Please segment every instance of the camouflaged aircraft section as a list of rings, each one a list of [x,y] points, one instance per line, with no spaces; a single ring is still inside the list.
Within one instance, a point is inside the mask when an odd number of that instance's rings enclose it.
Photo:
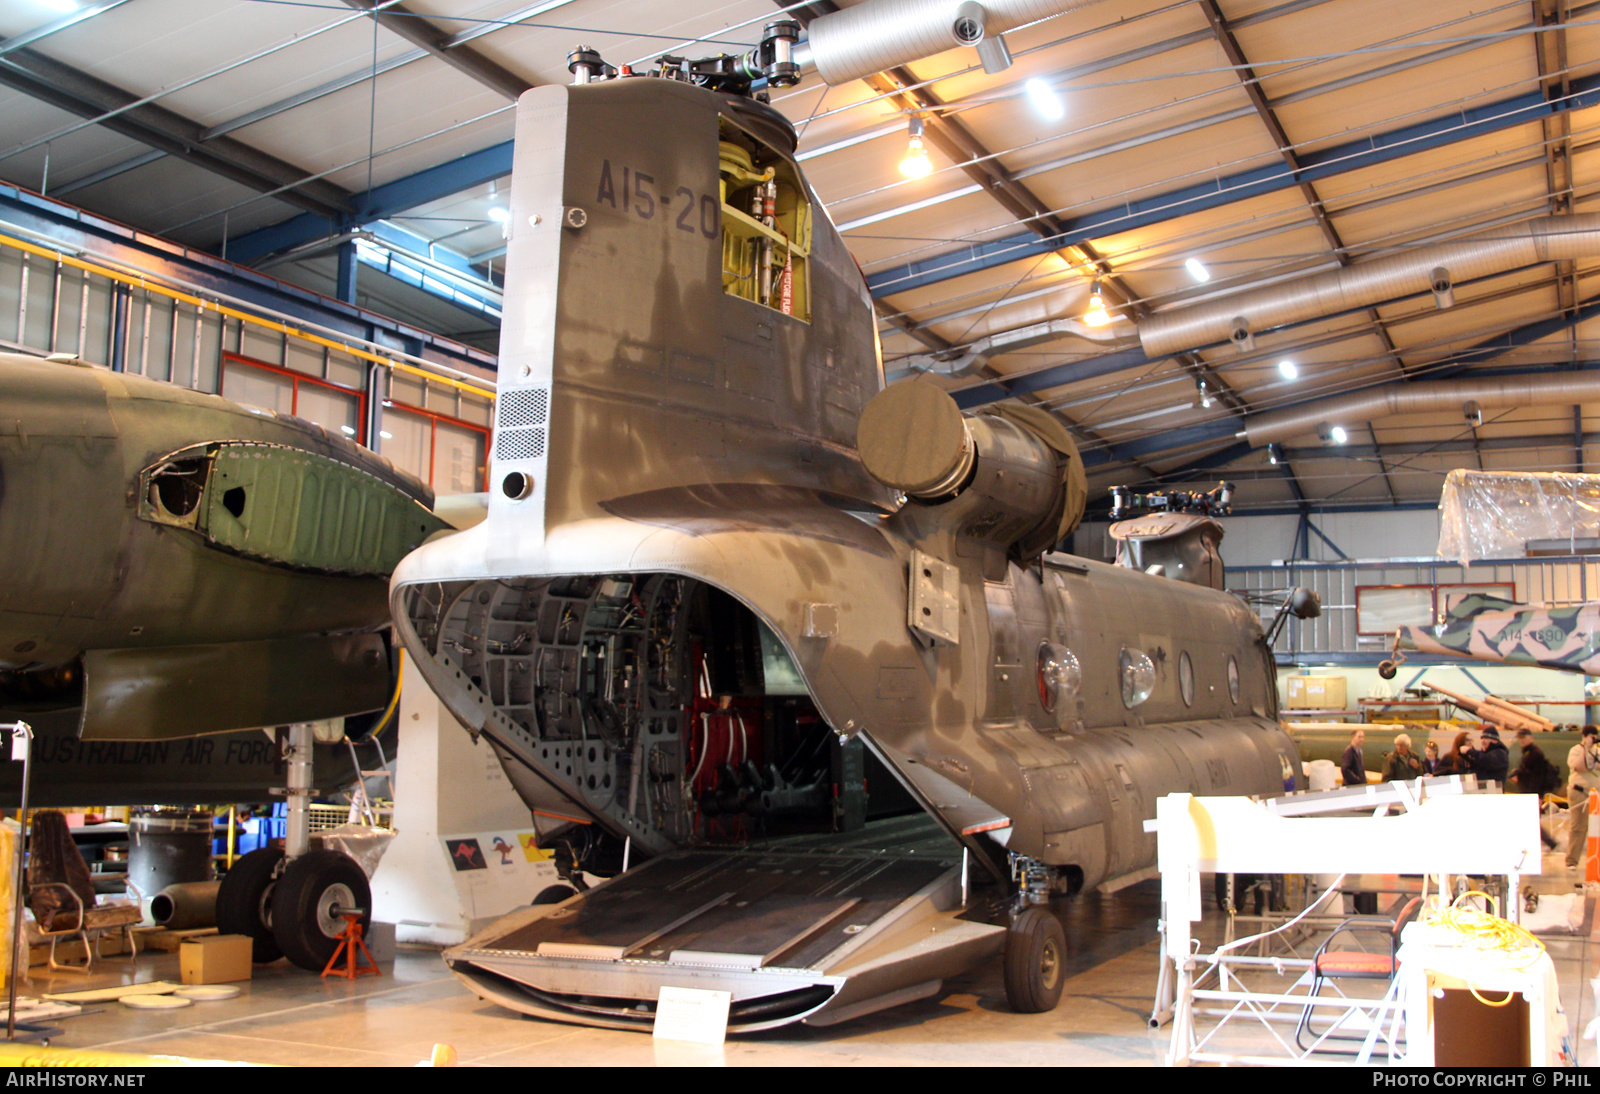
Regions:
[[[365,470],[337,459],[282,445],[231,441],[178,452],[143,472],[138,513],[145,520],[193,529],[209,546],[267,563],[323,573],[357,576],[388,576],[400,559],[429,536],[450,526],[412,498]]]
[[[0,354],[0,558],[0,708],[11,714],[81,708],[80,734],[86,739],[153,739],[326,719],[383,709],[394,690],[383,576],[398,558],[443,526],[430,512],[431,490],[373,453],[306,421],[243,407],[221,398],[85,364]]]
[[[1537,607],[1517,604],[1476,593],[1453,606],[1440,624],[1429,627],[1403,625],[1397,629],[1394,648],[1494,662],[1544,667],[1591,675],[1600,674],[1600,604],[1593,603],[1560,607]],[[1380,672],[1390,679],[1395,675],[1393,661],[1380,665]]]
[[[1059,995],[1065,939],[1045,904],[1089,886],[1127,885],[1153,871],[1155,840],[1141,828],[1164,792],[1274,794],[1299,784],[1298,755],[1277,721],[1275,675],[1255,612],[1213,588],[1047,552],[1077,521],[1084,503],[1082,464],[1064,427],[1029,408],[967,416],[931,384],[883,385],[873,310],[860,274],[826,216],[812,216],[806,246],[785,251],[817,204],[793,159],[793,129],[759,101],[645,76],[528,91],[518,105],[497,428],[487,521],[413,552],[394,573],[396,630],[443,703],[498,755],[548,843],[572,850],[597,829],[651,863],[559,908],[588,939],[562,938],[583,952],[523,944],[554,911],[537,907],[446,956],[473,989],[512,1007],[587,1022],[648,1022],[662,982],[725,987],[764,1024],[823,1023],[908,998],[1004,942],[1009,997],[1019,1010],[1047,1010]],[[736,968],[685,942],[680,960],[646,961],[631,947],[653,930],[678,930],[672,915],[614,946],[600,894],[612,889],[642,903],[676,890],[659,858],[761,854],[775,838],[866,839],[920,806],[947,834],[953,873],[915,880],[860,927],[882,943],[865,974],[819,952],[802,971],[752,943]],[[731,882],[682,913],[717,917],[748,896]],[[880,865],[915,857],[887,838],[871,850]],[[770,987],[792,973],[806,982],[796,995]],[[978,882],[991,886],[977,906],[965,903]]]

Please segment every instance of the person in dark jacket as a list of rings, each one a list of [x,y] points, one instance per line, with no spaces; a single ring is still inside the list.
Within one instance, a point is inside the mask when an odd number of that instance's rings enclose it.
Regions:
[[[1561,781],[1559,771],[1545,756],[1535,742],[1532,732],[1526,729],[1520,729],[1515,739],[1521,748],[1521,755],[1518,767],[1508,778],[1508,789],[1518,792],[1542,795],[1558,789]],[[1559,846],[1552,836],[1546,832],[1541,823],[1540,832],[1541,838],[1546,848],[1554,850]]]
[[[1362,749],[1364,738],[1364,730],[1358,728],[1352,734],[1349,745],[1341,756],[1340,766],[1343,786],[1364,786],[1367,782]]]
[[[1423,761],[1424,774],[1430,777],[1437,774],[1440,762],[1438,744],[1430,738],[1426,743]]]
[[[1508,779],[1508,786],[1518,792],[1540,794],[1552,792],[1560,787],[1560,771],[1551,763],[1538,746],[1531,731],[1524,729],[1517,732],[1516,739],[1521,749],[1520,763]]]
[[[1507,780],[1509,769],[1509,751],[1499,736],[1498,729],[1492,724],[1486,724],[1482,727],[1477,750],[1468,754],[1470,769],[1481,783],[1492,780],[1503,787]]]
[[[1441,776],[1471,773],[1471,767],[1465,751],[1469,733],[1462,731],[1456,736],[1449,751],[1440,759],[1435,774]]]

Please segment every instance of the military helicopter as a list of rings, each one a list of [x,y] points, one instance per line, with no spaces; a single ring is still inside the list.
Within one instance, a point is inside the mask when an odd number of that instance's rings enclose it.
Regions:
[[[1277,720],[1275,674],[1257,613],[1220,589],[1215,512],[1160,512],[1126,534],[1130,564],[1113,566],[1050,551],[1078,523],[1087,499],[1082,461],[1064,425],[1038,409],[1000,406],[971,416],[926,380],[885,387],[873,311],[861,274],[798,167],[792,126],[751,91],[751,78],[788,79],[795,25],[775,22],[749,58],[664,59],[648,72],[620,73],[587,48],[572,53],[575,85],[534,88],[518,104],[498,406],[487,520],[408,555],[392,577],[392,607],[401,641],[442,701],[501,761],[548,845],[593,862],[609,846],[618,875],[592,890],[513,914],[445,955],[478,994],[525,1013],[627,1029],[649,1024],[663,986],[729,990],[731,1032],[801,1021],[821,1026],[934,993],[944,978],[1000,955],[1013,1009],[1047,1011],[1060,999],[1067,941],[1049,902],[1154,876],[1155,838],[1142,827],[1163,793],[1272,794],[1301,786],[1297,751]]]
[[[0,587],[0,721],[26,720],[36,728],[33,804],[194,804],[264,800],[289,772],[317,770],[330,788],[360,777],[344,739],[370,734],[396,700],[396,658],[390,646],[385,579],[401,556],[449,525],[432,511],[433,491],[386,459],[310,422],[69,358],[52,360],[0,353]],[[243,857],[224,882],[218,914],[226,930],[254,936],[258,959],[272,959],[282,949],[317,971],[331,955],[341,923],[325,927],[315,914],[264,915],[271,891],[312,904],[339,885],[353,907],[366,884],[359,865],[335,852],[313,852],[286,863],[284,851],[264,849]],[[261,730],[292,725],[305,738],[291,750]],[[0,795],[21,796],[20,763],[0,777]]]

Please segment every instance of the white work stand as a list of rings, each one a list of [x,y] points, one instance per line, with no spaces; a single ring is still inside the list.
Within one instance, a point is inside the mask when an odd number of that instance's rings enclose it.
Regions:
[[[1541,873],[1537,796],[1464,793],[1460,780],[1421,780],[1372,790],[1286,796],[1264,804],[1245,797],[1201,798],[1186,794],[1168,795],[1157,802],[1158,864],[1163,886],[1163,964],[1156,1009],[1157,1021],[1170,1011],[1173,1027],[1167,1062],[1280,1063],[1311,1057],[1278,1028],[1307,1007],[1307,994],[1265,995],[1245,989],[1234,974],[1255,964],[1289,972],[1310,967],[1310,960],[1246,956],[1245,948],[1253,939],[1241,939],[1209,953],[1196,953],[1191,924],[1201,919],[1202,873],[1439,875],[1436,889],[1449,894],[1451,875],[1506,876],[1508,915],[1516,915],[1520,876]],[[1397,996],[1426,972],[1405,971],[1385,1000],[1344,1001],[1335,996],[1316,1005],[1336,1011],[1360,1006],[1373,1026],[1361,1061],[1383,1040],[1393,1050],[1400,1016],[1428,1018],[1428,991]],[[1265,1023],[1286,1051],[1282,1058],[1250,1057],[1220,1052],[1212,1038],[1219,1030],[1196,1032],[1196,1014],[1244,1018]],[[1408,811],[1396,816],[1291,816],[1282,814],[1367,806],[1380,795],[1405,803]],[[1408,1052],[1433,1051],[1425,1026],[1412,1025]],[[1420,933],[1415,947],[1410,934],[1403,936],[1416,969],[1426,970]],[[1216,975],[1218,990],[1196,987]]]
[[[1527,1002],[1528,1065],[1536,1067],[1564,1066],[1572,1062],[1561,1058],[1565,1023],[1558,1017],[1559,997],[1553,961],[1542,951],[1533,958],[1463,947],[1458,933],[1415,922],[1405,929],[1399,954],[1399,998],[1403,1000],[1407,1030],[1432,1030],[1440,992],[1473,990],[1497,1004],[1509,994],[1521,995]],[[1410,1037],[1403,1063],[1411,1067],[1436,1065],[1434,1037]]]

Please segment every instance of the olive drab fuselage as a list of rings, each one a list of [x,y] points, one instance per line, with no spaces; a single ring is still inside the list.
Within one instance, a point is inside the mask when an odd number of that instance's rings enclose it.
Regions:
[[[1154,864],[1154,838],[1142,829],[1164,793],[1272,794],[1298,784],[1298,757],[1276,719],[1275,676],[1254,612],[1225,592],[1068,556],[1020,551],[996,499],[1027,509],[1007,478],[1017,446],[1040,445],[1025,421],[971,419],[978,455],[953,497],[909,501],[868,474],[856,450],[856,421],[883,383],[873,310],[859,271],[796,166],[788,123],[763,105],[659,78],[531,90],[518,104],[497,427],[487,521],[415,551],[394,573],[391,598],[400,636],[430,684],[468,729],[494,746],[543,831],[591,819],[647,854],[748,834],[805,796],[791,786],[811,740],[860,741],[918,803],[997,869],[1013,854],[1047,865],[1068,889],[1128,877]],[[1057,508],[1014,523],[1021,537],[1047,528]],[[706,771],[727,762],[717,790]]]

